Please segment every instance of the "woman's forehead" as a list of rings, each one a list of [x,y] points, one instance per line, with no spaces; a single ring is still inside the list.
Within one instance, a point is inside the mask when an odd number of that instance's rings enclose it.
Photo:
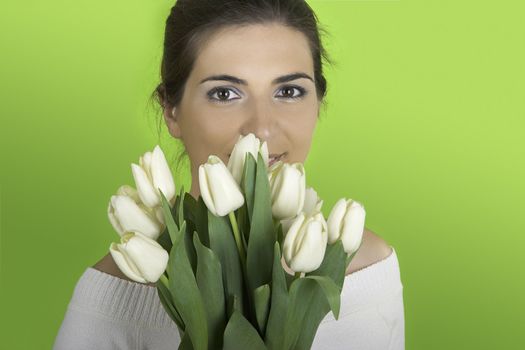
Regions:
[[[253,25],[244,27],[224,29],[216,33],[206,41],[200,49],[194,65],[194,69],[201,79],[207,76],[227,72],[238,77],[242,76],[248,79],[250,75],[260,72],[272,78],[293,71],[304,71],[310,75],[313,71],[313,58],[306,38],[302,33],[280,25],[265,26],[259,25]]]

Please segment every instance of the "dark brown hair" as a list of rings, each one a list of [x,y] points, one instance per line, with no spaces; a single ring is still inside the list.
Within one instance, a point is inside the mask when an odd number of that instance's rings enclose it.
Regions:
[[[303,0],[178,0],[171,10],[166,22],[160,76],[161,80],[151,96],[162,109],[177,107],[182,99],[185,84],[191,72],[199,50],[210,36],[217,30],[230,26],[244,26],[256,24],[278,23],[299,31],[303,33],[308,41],[313,59],[314,69],[314,78],[318,100],[326,107],[325,97],[327,90],[327,83],[323,73],[323,59],[332,66],[333,62],[322,46],[319,33],[327,34],[326,30],[319,25],[317,17],[309,5]],[[163,123],[161,118],[158,123]]]

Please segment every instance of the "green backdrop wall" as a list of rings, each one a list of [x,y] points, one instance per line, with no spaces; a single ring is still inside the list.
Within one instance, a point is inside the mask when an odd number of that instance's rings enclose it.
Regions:
[[[525,343],[525,281],[523,277],[525,233],[525,92],[524,5],[518,1],[324,1],[309,1],[330,34],[325,45],[339,65],[328,69],[328,106],[316,131],[310,156],[306,162],[307,180],[325,201],[325,215],[341,195],[362,201],[367,211],[367,226],[397,249],[404,289],[406,349],[522,349]],[[12,1],[3,1],[0,13],[1,219],[1,349],[50,349],[76,283],[82,272],[106,254],[110,243],[118,240],[106,216],[107,201],[122,183],[134,184],[129,165],[158,142],[171,158],[176,146],[163,127],[158,139],[154,107],[147,101],[158,80],[164,21],[174,1]],[[177,184],[189,188],[188,171],[175,174]]]

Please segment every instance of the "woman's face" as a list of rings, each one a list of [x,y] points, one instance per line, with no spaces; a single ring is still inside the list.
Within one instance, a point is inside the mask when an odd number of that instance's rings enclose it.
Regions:
[[[191,163],[192,185],[190,192],[195,199],[200,195],[198,176],[198,166],[206,162],[210,154],[217,155],[226,165],[233,147],[240,137],[250,133],[267,143],[269,154],[287,153],[282,160],[289,163],[298,162],[304,163],[310,147],[318,116],[320,103],[316,95],[312,57],[306,37],[301,33],[281,25],[253,25],[245,27],[229,27],[214,34],[200,50],[184,89],[183,97],[174,114],[168,109],[163,112],[171,136],[182,139]]]

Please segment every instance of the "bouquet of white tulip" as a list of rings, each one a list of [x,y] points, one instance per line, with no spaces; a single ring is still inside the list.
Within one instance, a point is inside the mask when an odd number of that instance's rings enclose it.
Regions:
[[[305,172],[302,163],[289,164],[278,161],[269,167],[267,145],[251,134],[239,138],[226,165],[216,156],[210,155],[206,163],[199,166],[199,181],[201,196],[196,200],[181,187],[179,194],[175,197],[175,186],[164,155],[158,146],[140,158],[140,166],[132,164],[137,190],[123,185],[111,199],[108,209],[110,222],[121,237],[121,244],[111,243],[110,251],[119,268],[130,278],[141,283],[156,282],[159,297],[166,311],[176,324],[181,337],[180,349],[309,349],[321,321],[330,310],[338,320],[341,292],[347,267],[360,246],[364,227],[365,209],[359,202],[342,198],[336,203],[327,221],[321,212],[322,201],[314,190],[305,186]],[[296,274],[286,273],[285,264]]]

